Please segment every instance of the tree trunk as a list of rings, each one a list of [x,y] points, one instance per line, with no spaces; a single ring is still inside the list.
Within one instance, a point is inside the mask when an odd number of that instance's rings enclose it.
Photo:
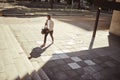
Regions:
[[[60,0],[57,0],[57,3],[60,3]]]
[[[78,0],[78,8],[79,10],[81,6],[80,5],[80,0]]]
[[[50,0],[51,9],[53,9],[53,0]]]
[[[48,2],[48,0],[45,0],[45,2]]]

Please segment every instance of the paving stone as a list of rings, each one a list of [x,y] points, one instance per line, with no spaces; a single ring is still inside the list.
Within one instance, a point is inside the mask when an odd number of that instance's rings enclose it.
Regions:
[[[75,42],[73,41],[71,41],[66,44],[71,45],[75,44]]]
[[[73,63],[74,61],[69,58],[64,58],[66,59],[62,59],[67,63]]]
[[[76,63],[78,64],[82,67],[89,66],[83,61],[78,62]]]
[[[4,52],[0,54],[2,55],[2,59],[3,59],[5,65],[9,65],[9,64],[15,63],[13,61],[11,54],[8,54],[9,52],[6,53]],[[3,53],[4,53],[4,54]],[[3,54],[3,55],[2,54]]]
[[[103,62],[109,61],[114,59],[110,58],[112,57],[106,56],[101,57],[97,58],[99,59]]]
[[[41,56],[41,59],[45,62],[49,61],[52,57],[53,56]]]
[[[0,72],[0,79],[3,80],[7,80],[7,76],[5,72]]]
[[[111,55],[110,57],[114,59],[119,62],[120,62],[120,57],[117,55]]]
[[[72,60],[76,62],[82,61],[83,60],[78,57],[71,57]]]
[[[36,41],[36,43],[40,45],[43,44],[43,41]]]
[[[69,77],[63,72],[59,72],[54,75],[56,79],[57,80],[69,80]]]
[[[81,76],[83,79],[88,80],[95,80],[92,76],[88,74],[85,74]]]
[[[1,55],[0,57],[0,73],[5,71],[4,64],[2,57]]]
[[[75,77],[71,80],[87,80],[82,78],[83,77],[78,76],[76,77]]]
[[[113,59],[114,60],[111,60],[109,61],[116,65],[119,65],[120,63],[120,62],[117,61]]]
[[[96,52],[99,56],[105,56],[109,54],[109,52],[107,50],[106,53],[104,49],[101,50]]]
[[[69,46],[68,45],[64,46],[65,50],[66,48],[67,50],[72,48],[72,46]]]
[[[91,60],[93,61],[97,64],[100,64],[104,62],[98,58],[96,58]]]
[[[48,61],[48,63],[47,61],[45,65],[44,63],[44,67],[48,67],[46,68],[50,67],[53,67],[58,65],[53,61]]]
[[[83,55],[79,56],[82,60],[88,60],[89,59],[88,55]]]
[[[60,65],[56,68],[62,69],[60,70],[65,71],[71,70],[71,67],[66,64],[62,65]]]
[[[88,50],[88,47],[84,46],[85,47],[81,47],[81,50]]]
[[[65,53],[67,53],[72,52],[68,49],[63,49],[62,51]]]
[[[51,61],[52,60],[54,60],[61,59],[59,55],[52,55]]]
[[[26,67],[23,63],[23,58],[21,61],[21,58],[17,58],[16,60],[15,58],[15,64],[17,71],[18,69],[18,74],[21,80],[22,79],[30,79],[30,75],[26,75],[28,74]]]
[[[63,59],[68,58],[70,57],[66,54],[59,54],[58,57],[59,55],[60,59]]]
[[[89,65],[95,65],[97,63],[95,63],[91,60],[85,60],[84,62]]]
[[[88,56],[89,59],[93,59],[98,57],[100,56],[95,53],[90,53]]]
[[[75,56],[79,57],[80,56],[80,52],[73,51],[73,52],[66,54],[71,57],[77,57]],[[80,58],[82,59],[81,56]]]
[[[61,59],[57,60],[54,61],[54,62],[59,65],[61,64],[65,64],[65,61]]]
[[[50,67],[49,69],[53,72],[55,73],[60,72],[61,69],[60,68],[56,66],[57,67]]]
[[[55,77],[55,73],[50,70],[52,69],[48,68],[45,68],[47,69],[43,69],[47,75],[50,79],[51,80],[56,80]]]
[[[112,75],[116,73],[117,69],[113,68],[107,68],[105,69],[99,73],[103,75],[102,76],[106,77],[104,78],[112,77],[114,76]]]
[[[53,53],[57,54],[61,54],[64,53],[60,50],[58,50]]]
[[[110,67],[115,67],[116,65],[110,61],[108,61],[104,63]]]
[[[98,65],[93,65],[91,66],[94,70],[95,69],[96,72],[103,71],[101,70],[105,69],[100,66]]]
[[[94,74],[93,73],[93,77],[97,80],[105,80],[103,79],[104,77],[98,72]]]
[[[86,73],[87,73],[91,75],[95,73],[96,72],[97,72],[94,68],[90,66],[88,66],[84,67],[85,74]]]
[[[68,65],[73,69],[77,69],[82,67],[80,66],[76,63],[68,63]]]
[[[5,71],[8,79],[12,80],[16,79],[14,80],[20,80],[17,70],[14,64],[10,64],[5,66],[6,71]]]
[[[100,64],[100,68],[101,66],[104,70],[105,69],[110,67],[106,64],[104,64],[106,63]]]
[[[39,64],[35,61],[32,62],[32,64],[37,73],[39,76],[34,76],[35,78],[34,79],[36,79],[36,77],[39,79],[40,78],[40,79],[43,79],[44,80],[44,79],[48,79],[49,80],[48,76],[45,73],[42,68],[39,66]],[[40,76],[40,77],[39,76]],[[39,77],[39,78],[38,78]]]
[[[68,70],[70,71],[66,71],[66,74],[69,75],[67,76],[71,78],[79,76],[78,75],[78,73],[72,70]]]
[[[73,70],[76,71],[79,75],[80,76],[84,74],[85,72],[83,68],[81,68]]]

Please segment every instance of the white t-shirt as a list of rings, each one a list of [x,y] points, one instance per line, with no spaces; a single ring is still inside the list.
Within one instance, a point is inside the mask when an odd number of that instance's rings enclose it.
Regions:
[[[47,26],[50,31],[53,31],[54,23],[52,20],[48,20],[47,22]]]

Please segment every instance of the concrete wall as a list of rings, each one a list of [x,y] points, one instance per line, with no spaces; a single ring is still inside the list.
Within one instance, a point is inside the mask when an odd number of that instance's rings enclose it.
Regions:
[[[120,11],[118,11],[114,10],[111,23],[110,29],[110,33],[120,36]],[[115,0],[118,2],[120,2],[120,0]]]

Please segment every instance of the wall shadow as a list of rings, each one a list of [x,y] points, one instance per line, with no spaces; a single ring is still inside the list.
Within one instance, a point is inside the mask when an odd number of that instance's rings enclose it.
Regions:
[[[53,60],[49,60],[43,67],[44,70],[48,76],[51,80],[82,80],[119,80],[120,78],[120,47],[120,37],[115,36],[110,34],[108,37],[109,42],[109,46],[93,49],[79,51],[75,52],[66,53],[62,53],[65,54],[69,56],[69,58],[64,58]],[[82,67],[77,69],[73,69],[67,65],[71,63],[76,63]],[[77,62],[73,61],[70,57],[77,57],[81,59],[83,60]],[[95,63],[94,65],[89,65],[84,61],[89,60]],[[60,55],[62,54],[58,54],[58,56]],[[55,54],[52,55],[55,56]]]

